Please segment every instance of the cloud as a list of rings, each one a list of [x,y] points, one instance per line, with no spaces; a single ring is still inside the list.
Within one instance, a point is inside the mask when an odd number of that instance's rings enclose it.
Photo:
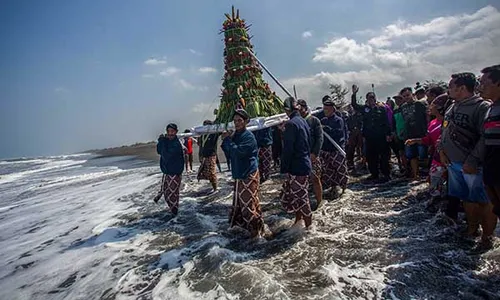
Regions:
[[[461,38],[476,34],[486,33],[486,30],[492,29],[492,25],[500,23],[500,17],[497,9],[491,6],[487,6],[472,14],[464,14],[452,16],[439,17],[422,24],[410,24],[402,20],[396,22],[385,27],[380,35],[374,37],[367,42],[375,47],[387,47],[392,45],[397,42],[403,42],[409,40],[413,42],[444,42],[452,40],[458,40]]]
[[[152,58],[150,58],[144,61],[144,64],[147,65],[162,65],[167,63],[165,57],[164,57],[160,59]]]
[[[176,85],[180,88],[185,90],[202,91],[207,91],[209,87],[205,86],[197,86],[181,78],[176,81]]]
[[[467,71],[477,72],[485,66],[498,64],[498,49],[500,49],[500,12],[492,6],[487,6],[471,14],[462,14],[438,17],[419,24],[412,24],[400,19],[378,30],[368,29],[353,33],[358,39],[346,36],[334,38],[316,49],[312,61],[321,67],[322,71],[316,74],[295,78],[290,78],[284,81],[286,86],[296,85],[301,96],[317,99],[326,93],[329,83],[339,83],[349,86],[355,82],[367,91],[373,82],[379,97],[391,95],[404,86],[414,86],[416,82],[431,79],[448,80],[452,73]]]
[[[302,38],[306,39],[312,37],[312,32],[310,31],[306,31],[302,33]]]
[[[164,76],[165,77],[173,75],[180,72],[181,70],[179,68],[173,67],[169,67],[163,70],[159,73],[160,76]]]
[[[194,54],[195,55],[201,56],[202,54],[202,53],[197,51],[193,49],[189,49],[190,53]]]
[[[218,70],[212,67],[202,67],[197,70],[201,73],[216,73],[217,71]]]
[[[150,79],[156,77],[152,74],[142,74],[142,76],[141,77],[146,79]]]
[[[198,103],[192,107],[191,111],[195,113],[205,113],[210,110],[211,107],[212,106],[207,103]]]
[[[370,45],[356,42],[355,40],[344,37],[335,39],[321,47],[318,47],[313,59],[314,62],[331,62],[338,65],[351,65],[372,66],[378,64],[399,66],[403,67],[409,63],[409,61],[416,58],[409,52],[404,53],[399,51],[393,51],[375,48]]]

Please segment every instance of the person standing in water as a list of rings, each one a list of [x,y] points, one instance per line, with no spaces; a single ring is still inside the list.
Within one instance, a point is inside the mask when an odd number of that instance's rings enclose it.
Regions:
[[[375,180],[384,183],[390,180],[390,170],[389,166],[390,152],[389,143],[392,138],[392,133],[389,124],[385,106],[377,104],[376,95],[372,92],[366,93],[366,105],[359,105],[357,102],[357,94],[359,90],[358,85],[353,85],[352,89],[351,104],[354,109],[363,115],[363,135],[365,139],[366,151],[366,156],[368,163],[369,170],[371,175],[366,179],[371,180]],[[378,178],[381,171],[382,177]]]
[[[198,171],[197,180],[209,180],[211,184],[214,191],[218,190],[217,189],[217,183],[216,166],[217,158],[216,151],[218,136],[218,134],[207,134],[200,137],[198,141],[200,148],[202,161],[200,167]],[[205,126],[214,124],[210,120],[206,120],[203,124]]]
[[[400,107],[402,117],[405,123],[405,140],[419,138],[423,138],[427,133],[428,119],[427,112],[426,101],[417,101],[413,95],[411,87],[405,87],[400,91],[400,95],[404,98],[405,104]],[[423,145],[414,144],[405,146],[405,156],[410,163],[411,173],[411,179],[416,180],[420,179],[419,170],[419,159],[423,160],[427,159],[428,146]]]
[[[254,133],[259,149],[259,163],[258,161],[259,167],[260,179],[261,183],[262,183],[269,179],[270,171],[271,173],[272,157],[272,143],[273,145],[272,128],[265,128],[255,131]]]
[[[237,109],[234,114],[233,120],[235,125],[236,132],[226,132],[222,134],[223,140],[228,139],[230,140],[223,144],[224,150],[230,153],[231,163],[232,168],[231,170],[233,179],[235,180],[233,198],[233,202],[230,214],[230,227],[237,226],[245,229],[249,231],[252,238],[259,238],[264,232],[264,222],[262,216],[259,197],[259,185],[260,179],[258,165],[258,149],[257,142],[254,136],[246,127],[250,118],[247,112],[242,109]]]
[[[318,209],[322,203],[323,197],[322,185],[321,180],[322,166],[320,158],[320,152],[323,142],[323,129],[320,120],[316,117],[312,115],[306,101],[300,98],[297,102],[299,106],[299,112],[301,116],[305,119],[308,124],[310,128],[310,155],[312,167],[312,171],[310,176],[313,187],[313,189],[317,202],[316,209]]]
[[[195,139],[191,137],[186,137],[184,138],[185,156],[185,168],[186,172],[190,172],[193,171],[193,166],[192,168],[193,160],[193,143]],[[183,133],[190,133],[190,129],[186,129]]]
[[[287,212],[294,213],[296,217],[295,224],[298,224],[302,220],[304,220],[306,228],[310,227],[312,223],[312,214],[310,206],[308,191],[309,183],[309,176],[312,170],[311,166],[310,151],[310,130],[306,121],[299,115],[297,102],[294,98],[290,97],[285,100],[284,105],[285,111],[290,119],[285,124],[285,128],[283,134],[283,150],[281,162],[281,173],[285,180],[283,186],[281,201]]]
[[[173,215],[177,215],[179,207],[179,196],[182,173],[184,169],[184,151],[180,141],[177,137],[178,128],[176,124],[171,123],[166,126],[167,135],[161,134],[158,139],[157,148],[157,152],[160,156],[160,167],[163,174],[162,187],[163,194],[169,208]],[[154,199],[156,203],[161,196]]]
[[[467,226],[466,236],[472,238],[479,233],[479,227],[482,227],[481,242],[477,248],[488,249],[492,247],[492,239],[496,225],[497,219],[492,210],[492,205],[486,194],[483,178],[483,168],[485,160],[485,142],[484,125],[491,103],[475,94],[476,82],[476,75],[470,72],[452,74],[448,90],[449,96],[456,101],[446,112],[442,127],[442,135],[439,146],[441,163],[447,165],[448,175],[448,191],[449,195],[459,198],[463,201],[464,208],[467,220]]]
[[[348,173],[346,155],[339,151],[330,140],[325,139],[320,152],[322,164],[322,184],[324,188],[330,190],[330,197],[335,199],[341,196],[344,192],[347,186],[348,178]],[[324,132],[332,138],[338,146],[344,149],[346,140],[345,131],[345,124],[342,117],[337,114],[335,105],[332,99],[324,97],[323,100],[323,111],[318,115]]]
[[[491,99],[493,102],[486,119],[484,123],[484,130],[485,144],[484,173],[483,180],[486,187],[486,190],[493,207],[493,213],[500,219],[500,168],[497,166],[500,166],[500,65],[496,65],[485,68],[481,71],[483,74],[480,81],[479,90],[481,96],[486,99]]]

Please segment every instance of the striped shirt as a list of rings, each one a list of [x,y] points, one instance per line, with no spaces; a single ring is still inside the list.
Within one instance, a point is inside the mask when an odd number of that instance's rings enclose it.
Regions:
[[[500,100],[495,102],[491,107],[484,124],[485,146],[500,146]]]
[[[485,150],[484,173],[484,180],[485,184],[493,186],[494,185],[500,185],[500,115],[500,100],[496,100],[490,108],[490,110],[484,123]]]

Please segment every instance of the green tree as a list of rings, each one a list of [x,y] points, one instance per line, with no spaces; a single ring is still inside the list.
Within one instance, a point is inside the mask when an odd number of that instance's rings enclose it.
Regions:
[[[432,79],[430,80],[425,80],[425,81],[422,86],[427,90],[429,88],[435,86],[439,86],[447,90],[448,86],[448,82],[447,84],[446,82],[441,80]]]
[[[340,84],[329,84],[329,88],[331,97],[333,101],[339,108],[345,106],[347,103],[345,98],[349,91],[348,89]]]

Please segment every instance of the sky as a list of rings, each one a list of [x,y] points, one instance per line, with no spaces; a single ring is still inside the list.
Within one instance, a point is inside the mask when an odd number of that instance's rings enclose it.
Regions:
[[[500,63],[500,1],[373,0],[345,1],[325,0],[303,1],[296,0],[228,1],[223,0],[143,1],[121,0],[86,1],[80,0],[11,1],[3,0],[0,6],[0,158],[26,157],[72,153],[86,150],[155,140],[169,122],[176,122],[182,129],[196,126],[204,119],[213,118],[212,111],[218,106],[223,70],[223,44],[220,32],[225,13],[230,13],[233,3],[251,26],[252,42],[257,55],[289,90],[295,84],[299,97],[307,99],[311,105],[318,105],[330,82],[349,86],[356,82],[365,93],[374,85],[379,100],[394,95],[403,87],[430,79],[448,80],[451,73],[465,71],[479,72],[483,67]],[[264,77],[279,95],[285,95],[269,77]]]

